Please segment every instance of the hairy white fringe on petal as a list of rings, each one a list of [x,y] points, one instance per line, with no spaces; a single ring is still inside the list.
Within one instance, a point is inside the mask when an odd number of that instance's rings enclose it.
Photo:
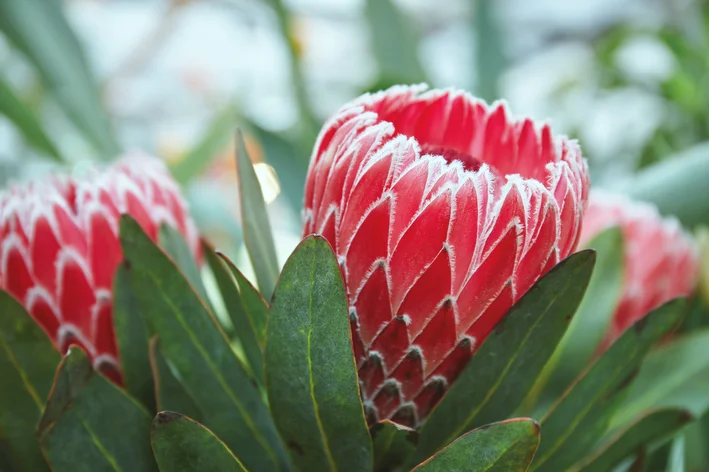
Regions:
[[[65,342],[65,338],[68,336],[79,340],[82,345],[89,351],[88,353],[92,358],[97,354],[95,346],[82,334],[81,330],[71,323],[62,323],[58,329],[57,338],[57,347],[62,346]]]
[[[43,287],[39,285],[35,285],[29,289],[24,300],[24,304],[27,308],[28,312],[32,312],[36,303],[43,302],[47,304],[57,319],[61,320],[62,318],[61,312],[56,304],[52,295]]]

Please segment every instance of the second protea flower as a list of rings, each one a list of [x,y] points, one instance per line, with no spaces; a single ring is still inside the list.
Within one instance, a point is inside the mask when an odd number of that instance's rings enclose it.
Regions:
[[[458,375],[476,349],[511,306],[543,274],[576,248],[588,192],[587,167],[576,142],[553,136],[548,125],[539,126],[529,119],[513,120],[502,103],[490,106],[462,92],[433,90],[424,93],[425,87],[396,87],[374,95],[366,95],[349,104],[326,123],[314,150],[306,185],[304,234],[320,233],[331,243],[338,257],[347,285],[355,352],[369,422],[390,418],[409,425],[419,424]]]
[[[623,237],[624,251],[623,255],[624,279],[620,300],[613,317],[611,326],[604,342],[605,346],[618,337],[625,329],[661,304],[675,297],[690,295],[697,282],[699,269],[698,250],[690,236],[684,232],[676,218],[663,218],[655,207],[648,203],[633,201],[624,196],[595,190],[591,195],[580,242],[584,246],[602,231],[614,226],[620,227]]]
[[[195,254],[199,251],[198,234],[180,194],[178,186],[159,159],[133,153],[105,170],[80,179],[61,178],[14,187],[0,196],[0,286],[16,298],[46,332],[62,353],[72,344],[80,345],[89,355],[96,369],[120,383],[120,366],[112,320],[112,284],[114,273],[122,258],[118,232],[119,218],[122,213],[130,214],[154,240],[158,237],[159,226],[164,223],[173,226],[183,234]]]

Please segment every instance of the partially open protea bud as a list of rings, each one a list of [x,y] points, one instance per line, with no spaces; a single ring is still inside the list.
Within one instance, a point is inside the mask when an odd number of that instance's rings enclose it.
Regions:
[[[413,426],[423,420],[501,317],[540,276],[575,249],[588,190],[587,166],[576,143],[553,135],[547,125],[537,126],[531,119],[513,120],[503,103],[490,106],[460,91],[426,91],[422,86],[394,88],[354,100],[328,121],[320,134],[311,161],[305,192],[304,234],[319,233],[328,239],[337,254],[347,284],[355,352],[364,400],[370,422],[388,418]]]
[[[605,340],[605,345],[616,338],[629,326],[661,304],[675,297],[689,295],[697,282],[699,265],[697,248],[689,235],[684,232],[676,218],[662,218],[656,208],[648,203],[632,201],[624,196],[594,190],[591,194],[588,208],[585,214],[580,244],[585,245],[602,231],[614,226],[619,226],[623,235],[624,249],[624,283],[619,304],[614,315],[611,328]]]
[[[128,156],[106,170],[81,179],[61,178],[14,187],[0,196],[0,285],[18,299],[47,333],[61,352],[65,352],[70,344],[78,344],[88,353],[96,368],[119,382],[120,370],[112,323],[112,278],[122,256],[118,233],[119,215],[125,212],[133,216],[153,239],[157,239],[159,224],[166,223],[178,229],[184,235],[196,255],[199,247],[196,229],[188,215],[177,185],[160,160],[136,153]]]

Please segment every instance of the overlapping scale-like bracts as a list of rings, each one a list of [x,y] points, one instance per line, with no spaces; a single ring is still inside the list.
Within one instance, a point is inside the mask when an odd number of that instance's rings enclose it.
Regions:
[[[47,333],[62,353],[72,344],[78,344],[87,351],[98,369],[120,382],[120,367],[112,322],[112,278],[122,256],[118,233],[119,217],[124,212],[134,217],[155,241],[162,222],[175,227],[184,235],[194,253],[199,255],[199,244],[197,231],[187,212],[178,187],[160,160],[137,153],[131,153],[103,172],[94,172],[79,179],[64,177],[12,187],[0,197],[0,285],[20,301]]]
[[[488,105],[462,92],[426,90],[423,86],[394,88],[353,101],[328,121],[321,132],[311,162],[305,192],[304,232],[325,235],[337,254],[347,286],[356,359],[369,421],[391,418],[413,426],[421,422],[459,373],[474,351],[509,308],[544,273],[576,247],[588,189],[587,167],[575,142],[553,136],[548,125],[538,126],[529,119],[513,120],[504,104]]]
[[[580,244],[585,245],[605,229],[616,226],[620,227],[623,237],[624,284],[610,330],[605,340],[606,345],[619,336],[625,329],[662,303],[676,297],[689,295],[696,285],[699,271],[699,256],[697,247],[691,237],[683,231],[679,222],[674,218],[663,218],[655,207],[649,203],[633,201],[625,196],[598,190],[593,190],[584,220]]]

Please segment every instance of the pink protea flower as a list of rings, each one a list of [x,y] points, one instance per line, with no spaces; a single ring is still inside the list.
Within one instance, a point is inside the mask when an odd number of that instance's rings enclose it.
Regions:
[[[474,351],[509,308],[540,276],[575,249],[588,190],[587,167],[576,142],[553,136],[548,125],[537,126],[531,119],[513,120],[502,103],[489,106],[461,91],[425,91],[425,86],[398,87],[372,95],[366,95],[347,105],[326,123],[315,146],[305,190],[304,234],[319,233],[328,239],[338,256],[347,287],[355,352],[364,402],[370,422],[388,418],[413,426],[421,422],[460,372]]]
[[[619,336],[625,329],[661,304],[675,297],[689,295],[695,286],[699,272],[698,251],[693,241],[682,229],[678,221],[673,218],[662,218],[655,207],[648,203],[633,201],[624,196],[594,190],[590,195],[589,205],[584,217],[580,245],[585,245],[602,231],[614,226],[620,226],[624,241],[624,283],[620,300],[612,321],[612,325],[604,343],[606,345]]]
[[[118,229],[120,214],[127,213],[134,217],[152,238],[156,240],[160,224],[166,223],[178,229],[185,237],[195,254],[199,251],[198,233],[189,216],[177,186],[160,160],[135,153],[127,156],[103,172],[94,174],[82,179],[60,178],[13,188],[0,196],[0,286],[19,300],[47,333],[60,351],[64,353],[70,344],[78,344],[90,355],[96,368],[120,383],[120,368],[112,321],[112,281],[114,273],[122,258]]]

